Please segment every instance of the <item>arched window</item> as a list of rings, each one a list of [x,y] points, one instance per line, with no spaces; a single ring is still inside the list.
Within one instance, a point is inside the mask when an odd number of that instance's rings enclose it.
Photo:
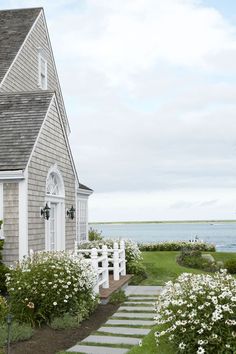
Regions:
[[[63,180],[61,174],[56,165],[54,165],[49,170],[46,182],[46,195],[62,197],[64,197],[64,185]]]

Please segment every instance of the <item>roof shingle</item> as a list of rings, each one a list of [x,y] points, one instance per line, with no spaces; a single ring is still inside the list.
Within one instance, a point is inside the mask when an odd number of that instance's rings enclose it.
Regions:
[[[0,11],[0,83],[12,63],[19,50],[32,26],[37,17],[42,9],[43,8],[26,8],[28,9],[6,10]]]
[[[0,171],[21,170],[25,168],[45,117],[54,93],[49,91],[40,91],[38,92],[8,93],[0,94]]]

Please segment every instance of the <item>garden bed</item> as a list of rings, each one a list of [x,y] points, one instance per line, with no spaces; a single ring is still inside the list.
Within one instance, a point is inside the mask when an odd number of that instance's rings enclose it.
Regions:
[[[82,322],[80,327],[76,329],[54,330],[46,326],[35,330],[35,332],[31,339],[23,342],[19,342],[11,345],[11,354],[30,354],[34,353],[47,354],[54,354],[62,350],[65,350],[69,348],[86,337],[92,332],[96,330],[114,313],[115,313],[119,305],[106,304],[108,305],[99,305],[95,312],[91,315],[89,319]]]

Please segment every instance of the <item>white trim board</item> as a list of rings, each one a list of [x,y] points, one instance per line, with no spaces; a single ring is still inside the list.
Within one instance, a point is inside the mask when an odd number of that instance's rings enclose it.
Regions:
[[[25,179],[20,181],[19,184],[19,260],[23,259],[23,257],[28,255],[28,172],[26,169],[25,174]]]
[[[26,178],[24,176],[24,171],[22,170],[14,170],[10,171],[10,170],[8,171],[0,171],[0,180],[11,180],[22,179]]]

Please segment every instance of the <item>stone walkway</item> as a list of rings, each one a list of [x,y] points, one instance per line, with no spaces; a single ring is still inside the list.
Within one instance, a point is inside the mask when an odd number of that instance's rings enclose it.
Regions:
[[[138,345],[144,336],[146,336],[150,331],[154,323],[153,316],[154,318],[154,304],[158,295],[161,291],[161,287],[155,286],[128,286],[126,290],[126,294],[128,297],[127,301],[120,306],[116,313],[101,327],[100,327],[96,333],[89,336],[81,342],[66,351],[68,352],[94,354],[122,354],[127,353],[134,345]]]

